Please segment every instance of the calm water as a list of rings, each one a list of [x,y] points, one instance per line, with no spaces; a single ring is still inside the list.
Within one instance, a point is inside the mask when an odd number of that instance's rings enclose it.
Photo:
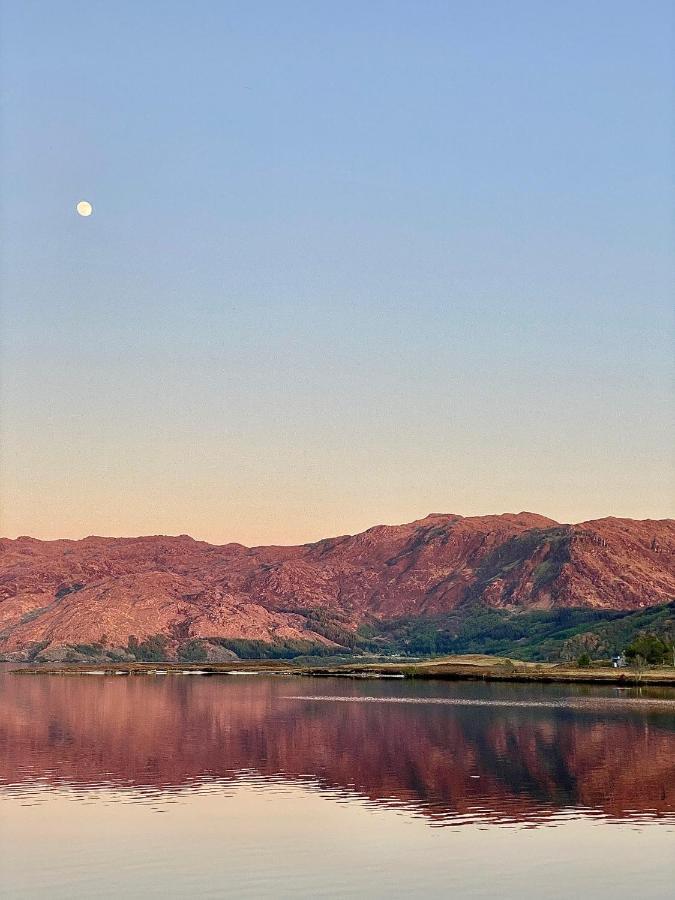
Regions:
[[[378,897],[671,898],[675,882],[675,693],[565,687],[267,677],[37,677],[0,674],[0,895],[10,897]]]

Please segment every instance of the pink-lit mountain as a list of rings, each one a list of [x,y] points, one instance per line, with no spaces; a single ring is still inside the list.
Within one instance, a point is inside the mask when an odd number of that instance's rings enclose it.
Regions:
[[[27,537],[0,540],[0,654],[13,655],[40,644],[50,648],[103,641],[109,646],[126,646],[130,635],[141,639],[164,634],[173,646],[198,638],[242,638],[271,642],[303,640],[330,645],[330,631],[316,624],[325,621],[351,633],[363,622],[438,616],[476,601],[491,607],[521,610],[579,607],[633,611],[675,599],[675,521],[607,518],[574,525],[562,525],[540,515],[524,513],[477,517],[437,514],[401,526],[377,526],[355,536],[340,536],[301,546],[248,548],[238,544],[216,546],[187,537],[89,538],[81,540],[41,541]]]

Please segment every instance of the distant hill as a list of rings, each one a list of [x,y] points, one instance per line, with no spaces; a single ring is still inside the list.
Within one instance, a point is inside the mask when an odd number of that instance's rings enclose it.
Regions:
[[[565,642],[580,633],[606,631],[609,622],[675,601],[675,521],[607,518],[569,526],[525,512],[481,517],[438,514],[401,526],[377,526],[355,536],[340,536],[301,546],[248,548],[238,544],[215,546],[184,536],[41,541],[27,537],[0,540],[0,655],[15,659],[159,658],[177,656],[197,660],[260,655],[337,654],[362,650],[374,652],[514,651],[520,646],[529,658],[564,653]],[[600,639],[595,649],[603,653],[612,641]]]

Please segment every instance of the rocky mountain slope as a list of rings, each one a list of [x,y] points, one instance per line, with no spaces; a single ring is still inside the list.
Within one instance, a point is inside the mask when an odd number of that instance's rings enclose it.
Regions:
[[[0,540],[0,654],[15,658],[56,658],[62,647],[97,645],[128,653],[130,644],[163,635],[168,653],[199,639],[227,655],[227,638],[293,646],[348,647],[360,627],[404,618],[427,620],[479,604],[496,609],[525,611],[583,607],[604,610],[635,610],[675,600],[675,522],[608,518],[567,526],[532,513],[477,517],[435,514],[403,526],[377,526],[355,536],[336,537],[301,546],[247,548],[238,544],[215,546],[183,536],[41,541],[27,537]]]

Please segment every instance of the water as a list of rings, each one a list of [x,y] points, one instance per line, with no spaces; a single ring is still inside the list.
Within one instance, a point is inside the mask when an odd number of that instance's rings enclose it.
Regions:
[[[675,881],[675,692],[528,685],[292,678],[275,676],[221,677],[71,677],[14,675],[0,674],[0,895],[4,897],[364,897],[559,898],[568,897],[671,898]]]

